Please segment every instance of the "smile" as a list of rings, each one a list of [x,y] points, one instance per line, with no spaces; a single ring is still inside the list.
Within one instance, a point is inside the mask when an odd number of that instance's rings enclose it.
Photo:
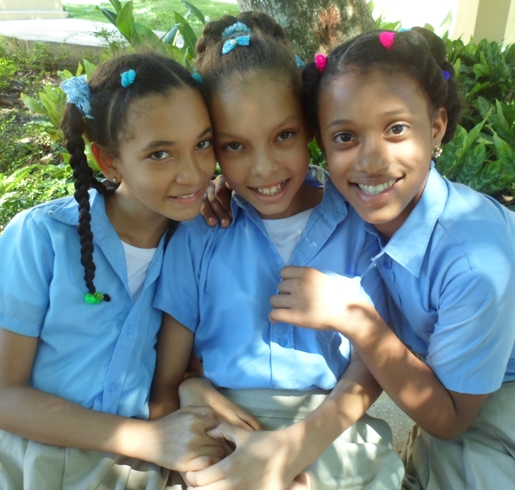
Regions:
[[[368,195],[376,195],[390,188],[395,184],[396,181],[397,180],[393,179],[377,186],[361,184],[357,184],[360,190],[364,193]]]
[[[183,195],[177,196],[173,196],[174,198],[179,199],[188,199],[194,197],[196,195],[196,191],[195,193]]]
[[[287,182],[287,180],[284,181],[274,186],[259,188],[261,187],[253,188],[252,189],[258,192],[259,194],[267,196],[273,196],[281,192]]]

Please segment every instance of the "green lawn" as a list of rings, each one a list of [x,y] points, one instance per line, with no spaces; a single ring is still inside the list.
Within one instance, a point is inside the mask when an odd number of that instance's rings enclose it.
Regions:
[[[136,21],[141,23],[155,30],[168,31],[174,23],[171,12],[174,10],[184,15],[189,11],[187,9],[180,0],[133,0],[134,10],[133,10]],[[109,1],[100,1],[94,4],[69,4],[64,0],[62,3],[65,11],[70,12],[70,17],[104,22],[108,21],[101,12],[95,10],[95,5],[114,10]],[[207,17],[212,20],[216,19],[222,15],[226,14],[237,15],[239,12],[237,4],[220,1],[200,0],[193,0],[192,3]]]

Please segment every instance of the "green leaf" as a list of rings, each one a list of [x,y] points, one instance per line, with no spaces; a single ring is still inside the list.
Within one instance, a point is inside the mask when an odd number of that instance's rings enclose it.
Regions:
[[[119,13],[121,11],[122,7],[122,6],[119,0],[110,0],[111,5],[115,8],[116,12]]]
[[[25,94],[21,93],[21,98],[25,105],[32,111],[40,115],[46,116],[46,112],[43,106],[43,105],[33,98]]]
[[[204,25],[206,24],[205,16],[202,13],[196,6],[190,3],[185,0],[181,0],[183,4],[187,7],[190,12],[195,15],[200,22]]]
[[[160,39],[153,31],[142,24],[138,23],[134,23],[135,39],[137,40],[137,44],[143,44],[149,47],[159,43]]]
[[[178,25],[178,28],[184,41],[184,46],[183,50],[185,53],[185,58],[190,57],[194,57],[195,53],[195,48],[197,39],[190,25],[182,15],[175,11],[174,12],[175,20]]]
[[[85,59],[83,59],[82,63],[83,63],[87,78],[88,79],[90,78],[96,69],[98,67],[92,63]]]
[[[168,56],[179,63],[184,64],[184,56],[182,51],[176,46],[166,44],[166,51]]]
[[[133,5],[132,1],[128,1],[122,8],[118,15],[116,25],[121,34],[127,39],[132,46],[134,46],[135,29],[134,28]]]
[[[507,142],[502,139],[494,132],[493,141],[494,145],[502,167],[505,172],[510,173],[515,173],[515,150]]]
[[[491,109],[486,115],[484,119],[471,130],[466,137],[461,148],[458,152],[458,160],[460,160],[467,151],[476,140],[493,109]]]
[[[178,24],[176,24],[167,32],[163,38],[163,43],[170,45],[174,45],[176,41],[178,32]]]
[[[445,32],[449,31],[452,21],[452,10],[449,11],[449,12],[441,23],[440,26],[440,30],[441,32]]]
[[[113,12],[110,10],[103,8],[99,6],[96,6],[95,10],[100,11],[104,14],[104,15],[114,26],[118,27],[117,24],[117,17],[118,17],[117,13]]]
[[[463,158],[463,164],[456,179],[459,182],[470,185],[479,173],[486,158],[486,148],[484,142],[475,146],[466,153]]]

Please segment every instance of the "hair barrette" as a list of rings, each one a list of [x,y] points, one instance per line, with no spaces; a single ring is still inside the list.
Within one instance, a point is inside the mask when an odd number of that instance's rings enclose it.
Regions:
[[[226,28],[221,34],[221,40],[225,40],[238,37],[242,35],[251,35],[251,29],[247,25],[240,21],[237,22]]]
[[[379,38],[380,42],[382,46],[389,50],[390,49],[392,48],[394,41],[395,36],[395,32],[385,31],[384,31],[380,33]]]
[[[451,77],[451,76],[450,72],[449,72],[445,70],[442,71],[443,79],[444,77],[445,81],[448,81]]]
[[[315,58],[315,66],[319,73],[321,73],[325,70],[327,63],[327,57],[323,54],[317,54]]]
[[[295,54],[293,57],[294,62],[295,61],[297,68],[301,69],[305,67],[305,63],[303,61],[299,56]]]
[[[121,74],[121,85],[125,88],[126,88],[133,84],[136,78],[136,72],[132,69],[129,70]]]
[[[199,73],[197,69],[195,69],[191,75],[192,78],[199,83],[204,83],[204,79],[200,73]]]
[[[83,75],[79,77],[73,77],[63,81],[60,86],[63,91],[67,96],[67,103],[75,105],[84,118],[93,119],[91,112],[92,110],[90,100],[90,90],[86,80],[86,76]]]

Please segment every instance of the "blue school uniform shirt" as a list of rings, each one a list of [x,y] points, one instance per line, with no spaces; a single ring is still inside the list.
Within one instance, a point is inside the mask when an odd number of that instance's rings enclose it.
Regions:
[[[384,249],[373,259],[383,279],[392,301],[391,317],[399,337],[417,353],[421,354],[446,388],[458,392],[473,394],[485,394],[497,390],[504,381],[515,380],[515,214],[492,199],[463,185],[451,183],[432,168],[422,196],[406,221],[387,243],[383,241]]]
[[[18,334],[40,338],[29,384],[35,388],[53,394],[94,410],[131,417],[148,418],[148,401],[150,386],[155,366],[155,342],[162,315],[152,304],[163,255],[162,241],[149,268],[143,291],[134,305],[128,285],[125,255],[121,242],[105,212],[104,197],[91,190],[90,196],[96,270],[95,285],[98,291],[108,293],[112,299],[97,305],[86,304],[84,297],[87,291],[83,277],[84,271],[80,261],[80,243],[77,231],[78,207],[74,198],[64,198],[35,207],[16,216],[0,237],[0,326]]]
[[[261,219],[253,207],[239,196],[234,196],[232,204],[234,220],[227,229],[208,227],[201,217],[180,225],[167,248],[154,304],[195,333],[194,351],[203,362],[205,376],[217,386],[234,389],[262,388],[295,390],[332,389],[348,365],[350,357],[350,343],[338,333],[309,330],[283,323],[271,324],[268,319],[271,296],[277,293],[281,270],[285,265],[269,238]],[[338,192],[322,169],[311,168],[307,180],[313,186],[325,185],[324,199],[312,212],[291,257],[289,265],[308,266],[322,271],[351,276],[362,276],[379,250],[375,237],[365,231],[364,222]],[[384,315],[384,300],[382,282],[373,267],[362,281],[362,285]]]

